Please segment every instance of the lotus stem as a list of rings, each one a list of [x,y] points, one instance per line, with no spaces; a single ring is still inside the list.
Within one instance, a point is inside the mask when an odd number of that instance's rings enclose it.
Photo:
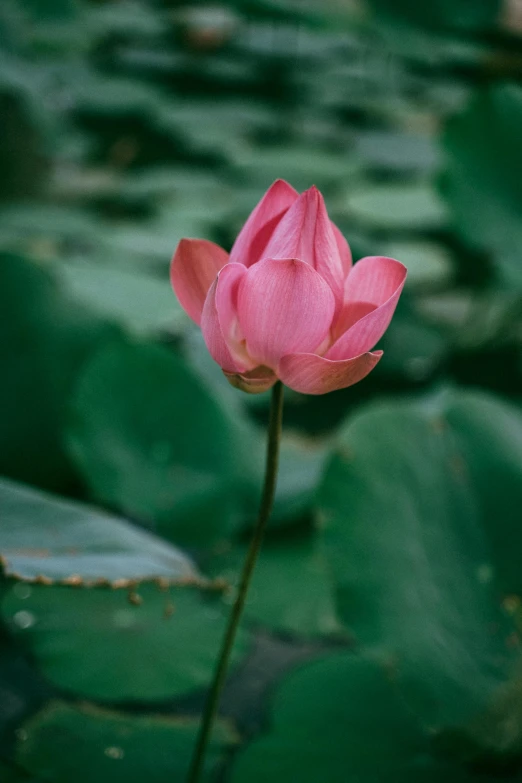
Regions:
[[[265,531],[273,506],[277,480],[282,423],[284,387],[279,380],[273,387],[272,392],[268,430],[268,437],[264,483],[259,512],[248,551],[246,556],[236,597],[232,608],[205,708],[200,729],[188,776],[187,783],[199,783],[213,724],[218,710],[220,699],[225,682],[232,650]]]

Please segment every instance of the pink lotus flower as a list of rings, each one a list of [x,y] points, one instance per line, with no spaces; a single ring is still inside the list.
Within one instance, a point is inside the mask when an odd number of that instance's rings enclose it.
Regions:
[[[175,252],[171,267],[171,282],[181,304],[190,317],[200,326],[209,351],[234,386],[253,393],[268,390],[278,379],[296,391],[309,394],[321,394],[347,387],[361,380],[376,366],[383,352],[372,350],[390,323],[406,278],[406,268],[394,259],[378,256],[363,258],[353,266],[349,246],[337,227],[329,219],[322,195],[314,186],[300,195],[286,182],[279,180],[274,183],[253,211],[238,236],[229,255],[214,243],[204,240],[182,239]]]

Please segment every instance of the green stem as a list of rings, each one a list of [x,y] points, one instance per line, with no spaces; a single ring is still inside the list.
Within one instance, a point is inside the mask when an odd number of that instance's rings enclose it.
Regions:
[[[282,425],[283,397],[284,387],[279,381],[273,386],[268,429],[268,438],[265,475],[263,492],[258,517],[244,565],[238,590],[223,641],[212,684],[207,700],[200,730],[188,777],[186,783],[198,783],[201,774],[212,727],[218,709],[220,698],[225,681],[231,653],[255,566],[260,549],[264,533],[273,505],[277,479],[280,440]]]

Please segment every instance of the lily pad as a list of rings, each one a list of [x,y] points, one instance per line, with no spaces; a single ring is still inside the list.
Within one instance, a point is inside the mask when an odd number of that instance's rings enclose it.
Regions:
[[[416,231],[440,229],[447,223],[447,212],[444,204],[429,181],[420,180],[409,183],[367,185],[354,190],[348,198],[347,207],[352,217],[371,228],[390,231],[402,231],[411,230]]]
[[[46,677],[57,686],[82,697],[102,701],[155,701],[173,698],[209,686],[224,630],[227,612],[219,593],[200,590],[194,587],[174,587],[165,592],[156,585],[144,584],[129,592],[101,588],[81,590],[71,587],[24,586],[25,590],[11,588],[2,602],[2,616],[19,645],[28,652]],[[242,659],[248,646],[248,634],[241,633],[235,646],[233,665]]]
[[[132,334],[145,335],[163,332],[172,333],[181,330],[186,323],[186,317],[173,293],[167,277],[163,279],[153,274],[134,270],[129,271],[100,264],[87,264],[61,263],[58,269],[60,276],[71,295],[95,311],[118,323]]]
[[[305,636],[327,635],[341,633],[342,627],[336,615],[333,587],[326,560],[314,533],[302,533],[266,540],[259,556],[245,608],[245,617],[247,621],[278,631]],[[237,586],[247,549],[236,547],[216,558],[209,565],[210,573],[225,579],[230,584]]]
[[[2,414],[0,425],[0,472],[14,479],[30,482],[48,489],[59,491],[69,486],[76,473],[66,450],[63,438],[68,404],[73,386],[84,363],[100,341],[118,335],[117,328],[69,297],[52,272],[21,256],[3,254],[0,259],[0,376],[0,407]]]
[[[60,582],[67,584],[88,586],[101,583],[115,587],[128,586],[140,581],[159,580],[167,584],[205,584],[190,559],[178,549],[124,520],[85,505],[55,497],[6,479],[0,479],[0,511],[2,522],[0,529],[0,561],[5,575],[25,581],[49,584]]]
[[[231,783],[281,783],[292,780],[302,783],[362,781],[366,783],[398,782],[403,783],[438,783],[443,780],[453,783],[468,783],[471,779],[462,768],[453,767],[431,756],[429,741],[394,687],[385,670],[374,661],[358,658],[348,652],[330,656],[302,667],[287,678],[277,692],[273,707],[273,723],[267,734],[255,740],[238,756],[232,772]]]
[[[522,206],[522,182],[519,173],[522,168],[522,152],[520,141],[522,122],[522,87],[513,83],[476,92],[464,111],[451,119],[447,126],[443,139],[447,163],[442,185],[444,194],[453,211],[457,229],[472,246],[480,247],[491,253],[502,281],[509,286],[522,287],[522,231],[520,217]]]
[[[249,453],[255,451],[252,431],[236,409],[233,417],[184,361],[168,349],[158,346],[120,341],[106,345],[90,362],[80,380],[74,400],[69,442],[79,468],[96,498],[150,525],[160,533],[180,543],[206,547],[229,534],[244,514],[247,492],[256,482],[257,472]]]
[[[17,754],[20,765],[32,773],[55,783],[92,783],[109,780],[113,783],[141,783],[145,779],[153,783],[163,783],[167,780],[181,781],[185,779],[198,729],[198,721],[192,718],[142,717],[101,710],[90,706],[75,708],[62,702],[54,702],[27,722],[19,731]],[[203,780],[210,781],[212,773],[224,750],[235,743],[236,735],[226,723],[218,721],[211,740]]]
[[[513,625],[502,608],[497,568],[501,574],[505,556],[500,560],[497,553],[508,548],[499,541],[508,534],[510,549],[518,551],[519,526],[515,527],[512,508],[520,508],[519,432],[522,425],[521,414],[484,395],[449,391],[416,402],[406,401],[374,404],[353,418],[341,433],[337,451],[326,472],[320,501],[323,512],[324,538],[337,590],[337,608],[348,627],[364,642],[389,659],[404,693],[430,727],[462,722],[486,707],[495,692],[509,677],[515,661],[519,660]],[[503,495],[494,464],[500,454],[511,469],[503,487],[511,492]],[[485,437],[497,450],[484,450]],[[496,552],[491,532],[497,527]],[[498,498],[493,517],[492,498]],[[497,489],[487,485],[496,481]]]

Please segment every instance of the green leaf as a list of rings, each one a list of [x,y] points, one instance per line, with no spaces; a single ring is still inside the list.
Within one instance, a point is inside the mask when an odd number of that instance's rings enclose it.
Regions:
[[[337,634],[343,630],[336,616],[333,587],[326,561],[314,533],[305,533],[265,541],[259,557],[245,609],[245,620],[279,631],[306,636]],[[247,549],[238,547],[212,560],[207,568],[213,574],[221,577],[233,585],[237,585]]]
[[[317,503],[317,492],[329,451],[323,446],[319,446],[312,441],[308,442],[303,439],[286,435],[282,439],[279,462],[277,485],[273,511],[269,523],[269,529],[279,528],[293,525],[311,515],[315,510]],[[261,485],[262,478],[260,474],[259,480]]]
[[[167,592],[152,584],[143,584],[127,595],[125,591],[103,588],[81,590],[71,587],[24,586],[25,592],[13,588],[4,598],[2,609],[3,618],[18,644],[30,654],[46,677],[57,686],[87,698],[105,701],[150,701],[167,699],[209,686],[224,629],[226,614],[219,593],[200,590],[194,586],[174,587]],[[247,651],[248,635],[241,633],[235,646],[233,664],[237,663]]]
[[[181,781],[185,779],[198,728],[198,721],[190,718],[146,717],[126,715],[102,710],[87,706],[76,709],[62,702],[55,702],[24,724],[22,738],[18,742],[17,752],[19,763],[29,771],[55,783],[91,783],[109,780],[113,783],[163,783],[168,780]],[[224,750],[234,744],[236,736],[226,723],[218,721],[211,740],[203,780],[210,781],[216,764],[220,759]]]
[[[464,770],[452,768],[431,756],[429,743],[390,680],[387,672],[374,661],[360,659],[349,653],[343,652],[306,665],[288,677],[277,692],[273,707],[273,721],[270,731],[247,747],[238,757],[232,772],[231,783],[282,783],[288,781],[303,783],[316,783],[321,780],[330,783],[399,781],[403,783],[438,783],[442,780],[458,783],[466,783],[469,779]]]
[[[429,3],[418,3],[413,0],[370,0],[370,4],[378,16],[401,22],[405,22],[424,28],[442,30],[447,34],[451,29],[467,31],[489,31],[499,18],[501,9],[501,0],[484,0],[478,3],[470,3],[465,0],[433,0]]]
[[[5,575],[26,581],[60,582],[78,585],[108,584],[114,587],[123,586],[146,580],[161,580],[169,584],[204,583],[189,558],[173,546],[123,520],[87,506],[48,495],[17,483],[0,478],[0,504],[2,523],[0,530],[0,560]]]
[[[408,299],[404,297],[400,302],[393,320],[382,341],[382,346],[384,354],[381,364],[381,371],[394,377],[405,378],[410,382],[425,382],[444,366],[450,345],[447,336],[439,329],[420,316]]]
[[[430,242],[404,241],[391,242],[385,245],[382,252],[388,256],[399,260],[408,268],[408,287],[424,290],[443,287],[452,282],[453,274],[453,267],[451,253],[438,243]]]
[[[63,445],[63,433],[70,394],[82,365],[101,339],[117,334],[117,330],[67,297],[55,277],[43,268],[22,257],[4,254],[0,258],[0,387],[0,407],[2,414],[0,425],[0,473],[54,490],[66,489],[74,475],[73,467]]]
[[[505,483],[514,491],[502,500],[505,505],[520,503],[520,482],[515,490],[513,476],[521,471],[517,441],[522,423],[519,412],[492,402],[486,395],[450,391],[415,403],[408,401],[375,404],[356,416],[341,432],[338,449],[327,471],[321,493],[325,542],[336,585],[340,615],[362,642],[373,646],[391,660],[404,693],[430,726],[460,722],[484,708],[495,689],[507,679],[513,657],[512,627],[501,607],[495,570],[503,565],[496,561],[488,530],[498,526],[497,540],[513,531],[513,511],[508,517],[499,503],[492,518],[485,521],[494,506],[486,504],[487,494],[501,492],[484,486],[495,477],[494,461],[506,439],[503,461],[509,463],[511,474]],[[484,429],[497,447],[497,453],[484,451]],[[502,425],[498,428],[494,408],[503,410]],[[516,541],[510,538],[510,547],[517,548]],[[462,414],[468,409],[471,420]]]
[[[480,499],[480,519],[487,537],[495,581],[502,593],[522,595],[522,576],[520,568],[519,538],[521,534],[519,510],[522,506],[522,415],[518,408],[491,397],[477,393],[468,393],[456,396],[446,410],[446,418],[456,440],[456,444],[466,465],[470,480]]]
[[[250,455],[256,451],[252,432],[236,409],[232,419],[228,411],[180,357],[162,347],[120,341],[107,345],[95,355],[80,379],[73,405],[74,411],[69,440],[78,465],[96,498],[155,527],[161,533],[179,542],[205,547],[226,536],[237,524],[243,515],[247,489],[251,491],[258,464]]]
[[[153,274],[130,270],[124,270],[102,264],[78,264],[64,263],[59,265],[58,270],[65,285],[76,299],[125,328],[131,333],[139,335],[178,331],[186,324],[186,316],[173,293],[167,276],[163,279]]]
[[[347,206],[352,217],[371,228],[390,231],[407,230],[415,231],[439,229],[447,223],[447,216],[445,208],[430,182],[420,180],[409,183],[367,185],[354,190],[348,198]]]
[[[0,780],[4,783],[42,783],[31,776],[27,775],[24,771],[10,764],[8,765],[0,760]]]
[[[447,126],[443,139],[447,162],[443,186],[444,193],[453,211],[457,227],[462,236],[474,246],[481,247],[492,254],[502,280],[508,285],[522,286],[522,231],[520,217],[522,206],[522,183],[519,173],[522,167],[522,152],[520,141],[522,130],[522,88],[514,83],[477,91],[464,112],[451,119]]]
[[[234,162],[242,173],[266,188],[273,181],[279,177],[287,180],[297,189],[301,191],[311,187],[315,182],[319,188],[327,188],[338,182],[341,176],[347,177],[354,172],[354,159],[343,153],[333,153],[319,149],[317,145],[308,147],[295,145],[289,147],[265,148],[237,148]]]
[[[359,134],[356,138],[356,150],[367,166],[388,171],[405,173],[412,172],[432,172],[438,164],[439,160],[438,150],[432,136],[394,131],[369,130]]]

